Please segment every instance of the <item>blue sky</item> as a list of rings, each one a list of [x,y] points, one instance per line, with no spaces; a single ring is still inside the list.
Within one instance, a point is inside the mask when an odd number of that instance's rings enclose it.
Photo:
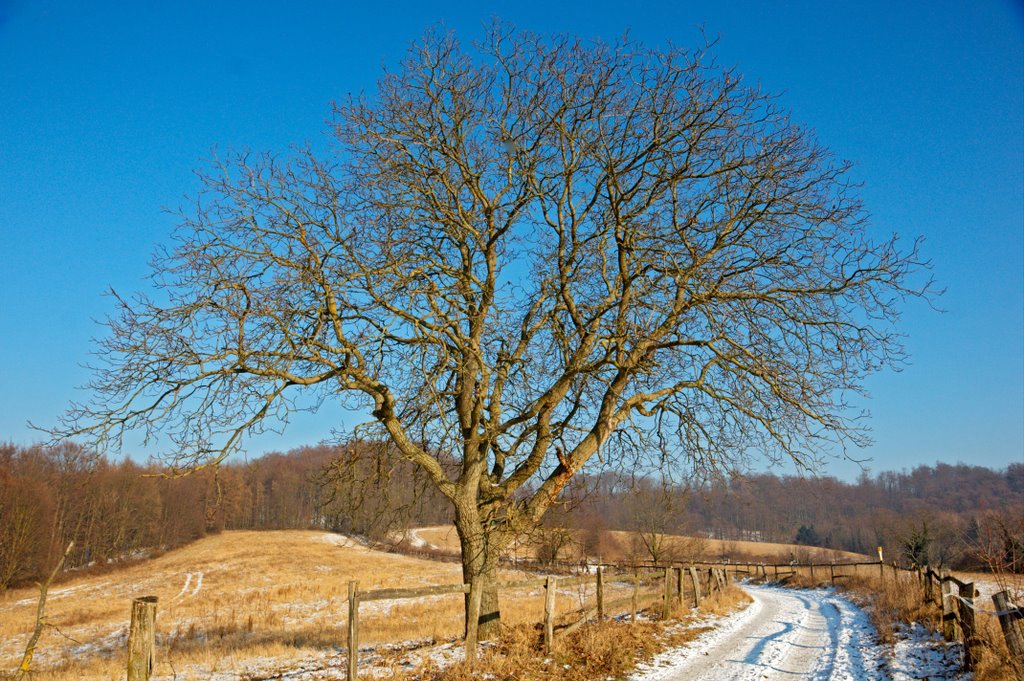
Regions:
[[[0,439],[26,445],[41,438],[26,423],[52,424],[71,398],[82,400],[91,338],[103,332],[94,322],[112,309],[107,287],[126,292],[144,288],[149,256],[175,224],[161,208],[175,208],[198,187],[193,173],[214,147],[283,150],[294,143],[323,143],[329,102],[350,92],[370,91],[385,65],[395,65],[410,42],[441,21],[467,41],[480,36],[482,23],[497,15],[529,30],[614,39],[625,30],[649,44],[697,44],[699,27],[718,37],[717,58],[773,92],[840,157],[854,161],[874,231],[924,237],[937,281],[947,289],[940,314],[923,305],[910,305],[904,319],[913,363],[903,372],[875,377],[870,384],[875,446],[853,453],[875,471],[960,460],[999,468],[1024,457],[1024,8],[1011,0],[967,2],[750,3],[674,2],[385,2],[197,2],[133,3],[0,0]],[[253,441],[249,455],[319,441],[343,416],[327,407],[319,416],[298,418],[283,435]],[[823,472],[851,478],[859,471],[850,463],[834,463]]]

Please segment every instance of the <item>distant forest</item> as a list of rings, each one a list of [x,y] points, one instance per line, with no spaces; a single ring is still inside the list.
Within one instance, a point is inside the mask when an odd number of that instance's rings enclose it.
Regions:
[[[158,463],[113,462],[71,444],[56,447],[0,445],[0,589],[38,579],[72,541],[76,542],[65,569],[101,566],[165,551],[224,529],[326,529],[383,541],[401,527],[450,523],[449,506],[418,472],[382,443],[358,442],[343,445],[307,447],[171,478]],[[995,556],[1004,567],[1024,571],[1024,463],[993,470],[977,466],[937,464],[898,473],[863,474],[855,484],[833,479],[756,474],[694,485],[666,485],[647,479],[630,480],[610,473],[579,477],[547,524],[599,533],[613,530],[697,535],[710,538],[805,544],[874,555],[876,546],[884,547],[887,559],[963,568],[981,567]]]

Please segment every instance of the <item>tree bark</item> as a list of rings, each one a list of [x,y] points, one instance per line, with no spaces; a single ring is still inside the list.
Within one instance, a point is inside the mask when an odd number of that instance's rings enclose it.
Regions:
[[[477,640],[482,641],[497,638],[500,628],[500,607],[497,586],[497,567],[500,550],[492,535],[487,533],[479,522],[469,518],[464,518],[457,511],[456,516],[456,528],[460,539],[462,560],[463,582],[471,585],[471,591],[465,595],[465,611],[468,617],[471,610],[470,605],[474,589],[480,590],[480,604],[477,631]],[[468,633],[468,621],[464,634]]]

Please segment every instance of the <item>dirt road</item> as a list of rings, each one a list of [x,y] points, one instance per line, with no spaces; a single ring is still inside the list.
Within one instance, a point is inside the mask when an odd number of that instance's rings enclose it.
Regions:
[[[885,662],[876,643],[874,630],[864,613],[843,599],[819,590],[800,591],[767,586],[745,585],[745,589],[755,601],[743,612],[725,620],[719,628],[688,646],[659,657],[649,668],[633,677],[639,681],[722,681],[729,680],[758,681],[777,679],[841,680],[888,679]]]

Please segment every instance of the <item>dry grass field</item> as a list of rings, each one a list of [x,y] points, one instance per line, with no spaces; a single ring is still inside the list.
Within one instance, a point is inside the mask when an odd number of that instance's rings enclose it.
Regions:
[[[861,554],[792,544],[730,540],[722,540],[685,536],[669,536],[666,542],[680,546],[680,555],[711,561],[726,559],[737,561],[770,561],[787,562],[795,558],[805,563],[808,559],[818,562],[876,560]],[[454,526],[446,525],[420,528],[410,531],[408,538],[413,546],[422,542],[431,547],[454,553],[459,552],[459,542]],[[609,562],[627,561],[631,549],[635,544],[634,533],[612,530],[611,535],[617,548],[602,556],[602,560]],[[515,546],[515,552],[522,558],[533,557],[537,548],[529,542]],[[560,556],[569,560],[580,559],[579,546],[581,542],[577,541]]]
[[[373,550],[341,535],[314,531],[228,532],[203,539],[181,549],[105,573],[72,575],[52,587],[47,607],[48,623],[33,663],[34,678],[50,681],[124,678],[126,642],[132,598],[151,594],[158,597],[156,679],[253,679],[300,673],[302,678],[342,678],[346,658],[347,590],[349,580],[357,580],[361,590],[388,587],[409,587],[461,583],[461,569],[457,563],[433,561]],[[448,652],[457,658],[463,622],[462,595],[365,602],[360,608],[360,668],[374,667],[382,674],[407,673],[431,664],[430,656]],[[37,590],[26,588],[0,593],[0,673],[15,670],[34,623]],[[543,614],[543,588],[501,592],[503,622],[520,633],[534,631]],[[809,550],[789,545],[702,540],[703,558],[762,556],[786,562],[795,550]],[[411,544],[458,552],[458,541],[452,526],[413,529],[407,538]],[[594,604],[593,586],[559,588],[558,611],[566,614]],[[606,586],[609,602],[631,594],[631,575],[619,580],[611,576]],[[861,556],[819,550],[809,555],[819,561],[855,559]],[[447,646],[422,654],[411,649],[426,642],[449,642]],[[629,547],[631,536],[616,532],[614,545]],[[521,556],[532,556],[536,547],[526,542],[517,547]],[[503,580],[524,579],[527,575],[506,570]],[[623,555],[603,556],[607,561],[626,559]]]
[[[47,606],[49,624],[33,663],[34,678],[57,681],[124,678],[125,652],[131,600],[142,595],[157,595],[157,679],[264,678],[289,670],[323,671],[323,678],[340,678],[344,664],[348,580],[357,580],[361,589],[461,583],[461,570],[457,564],[424,560],[369,549],[339,535],[310,531],[228,532],[206,538],[162,556],[104,574],[74,576],[52,586]],[[453,641],[463,629],[462,596],[457,594],[402,601],[369,601],[360,608],[360,643],[368,647],[360,661],[387,667],[401,662],[410,641]],[[34,623],[37,592],[30,587],[0,594],[0,671],[14,671]],[[540,622],[543,610],[543,589],[502,593],[503,621],[512,626]],[[592,602],[592,592],[578,587],[559,590],[559,612],[578,609]],[[629,590],[625,584],[611,583],[609,599]],[[502,579],[522,579],[524,575],[506,571]]]

